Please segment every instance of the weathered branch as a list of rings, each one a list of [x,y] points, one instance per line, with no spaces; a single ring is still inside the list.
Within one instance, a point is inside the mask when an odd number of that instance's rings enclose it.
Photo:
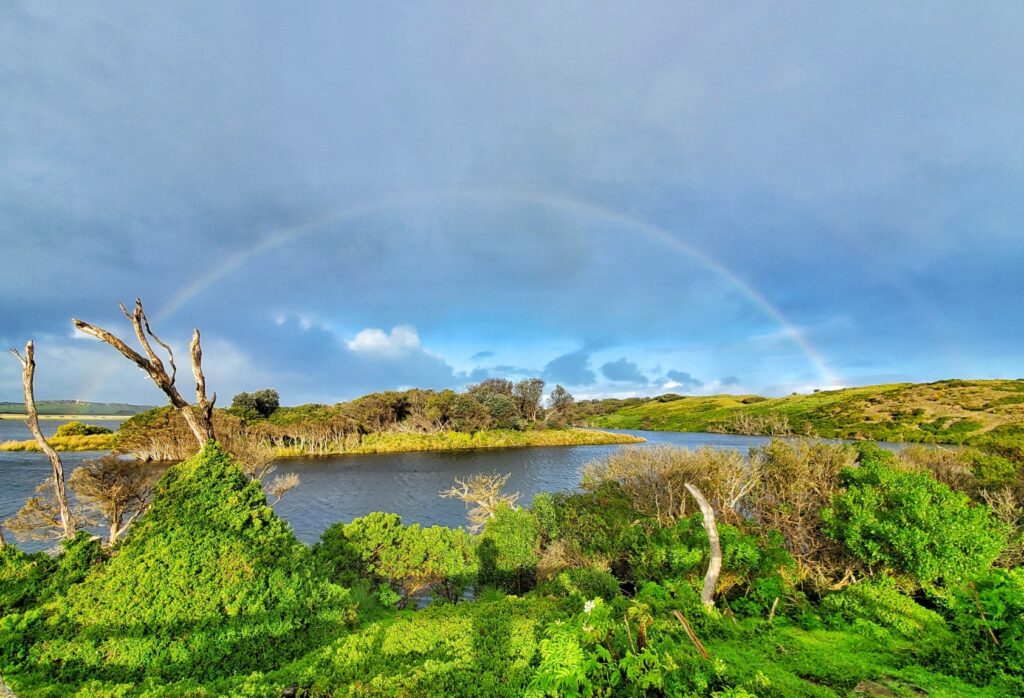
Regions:
[[[43,435],[40,428],[34,396],[34,373],[35,369],[34,352],[34,342],[30,339],[26,344],[24,357],[13,348],[9,351],[21,362],[23,369],[23,385],[27,424],[41,450],[45,453],[52,466],[54,491],[59,511],[59,522],[65,538],[70,540],[75,534],[75,523],[67,500],[63,465],[62,460]]]
[[[698,488],[688,482],[685,487],[697,502],[703,516],[703,525],[709,540],[710,550],[710,559],[708,568],[705,576],[701,599],[705,606],[710,607],[714,605],[714,596],[722,564],[722,556],[719,538],[713,509]]]
[[[75,328],[110,345],[146,372],[154,382],[167,396],[172,406],[180,412],[201,447],[208,441],[215,438],[212,414],[216,396],[211,400],[206,399],[204,378],[201,366],[201,352],[198,329],[194,333],[191,346],[192,366],[197,383],[196,389],[198,414],[181,395],[175,386],[176,368],[170,347],[159,339],[151,330],[141,300],[136,298],[135,310],[131,313],[119,302],[119,307],[132,324],[134,331],[148,358],[144,357],[122,340],[105,329],[73,318]],[[151,338],[168,352],[173,374],[168,375],[163,363],[152,347],[147,337]]]

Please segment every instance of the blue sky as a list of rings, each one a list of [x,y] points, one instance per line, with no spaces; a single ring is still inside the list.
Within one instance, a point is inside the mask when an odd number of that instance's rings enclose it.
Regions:
[[[375,389],[458,386],[489,376],[540,375],[580,396],[734,392],[770,394],[891,381],[1024,376],[1024,7],[1017,3],[751,3],[723,9],[719,3],[75,3],[0,3],[0,338],[6,346],[37,340],[39,397],[161,402],[161,394],[110,349],[71,332],[70,316],[126,330],[114,303],[141,295],[160,334],[180,347],[194,325],[203,329],[210,385],[222,394],[277,386],[285,403],[343,400]],[[20,399],[18,364],[0,361],[0,400]]]

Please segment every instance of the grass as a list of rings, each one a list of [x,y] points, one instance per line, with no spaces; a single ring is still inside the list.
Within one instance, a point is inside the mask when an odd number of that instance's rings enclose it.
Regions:
[[[722,395],[703,397],[686,397],[667,402],[654,400],[590,418],[591,425],[610,428],[686,431],[730,431],[729,422],[738,415],[760,418],[775,416],[785,417],[795,433],[811,433],[822,437],[946,443],[971,443],[992,436],[1021,430],[1024,425],[1024,380],[997,380],[975,381],[948,380],[925,384],[887,384],[773,398],[744,395]]]
[[[461,432],[443,432],[431,434],[391,432],[374,433],[365,436],[360,444],[349,447],[339,446],[339,450],[332,452],[308,452],[300,448],[279,448],[274,453],[281,457],[318,455],[364,454],[408,452],[549,446],[607,445],[641,443],[644,439],[630,435],[587,429],[548,429],[539,431],[484,430],[471,433]]]
[[[99,434],[101,435],[84,436],[48,437],[47,440],[56,451],[107,451],[112,450],[114,442],[114,434]],[[12,440],[0,443],[0,451],[41,451],[34,438],[22,441]]]

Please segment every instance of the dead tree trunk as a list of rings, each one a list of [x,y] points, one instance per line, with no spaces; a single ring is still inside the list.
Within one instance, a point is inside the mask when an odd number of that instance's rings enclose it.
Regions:
[[[27,424],[40,448],[52,463],[54,490],[64,537],[69,540],[75,536],[75,523],[67,500],[63,464],[61,458],[51,446],[41,432],[34,396],[34,376],[35,366],[33,341],[29,340],[26,345],[24,357],[13,348],[9,351],[22,362],[24,399],[27,417]]]
[[[714,605],[714,597],[722,563],[722,556],[719,538],[713,509],[697,487],[687,483],[685,487],[698,503],[703,516],[703,525],[709,540],[710,548],[710,559],[708,568],[705,576],[701,599],[706,608]]]
[[[145,371],[159,388],[166,394],[172,406],[179,411],[201,447],[214,438],[213,407],[216,400],[216,394],[207,400],[205,380],[201,365],[202,355],[199,330],[195,328],[190,347],[193,374],[196,381],[196,403],[195,408],[184,399],[175,387],[176,369],[172,349],[157,337],[150,327],[141,300],[137,298],[134,312],[129,313],[122,303],[118,304],[123,313],[132,324],[136,335],[146,354],[142,356],[119,338],[106,330],[77,319],[72,319],[76,329],[95,337],[117,349],[120,353]],[[150,338],[167,352],[171,371],[169,375],[163,363],[150,344]]]

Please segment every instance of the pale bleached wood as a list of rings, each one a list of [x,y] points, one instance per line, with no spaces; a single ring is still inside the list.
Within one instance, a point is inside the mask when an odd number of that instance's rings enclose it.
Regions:
[[[701,599],[704,605],[709,607],[714,605],[714,597],[722,563],[722,553],[713,509],[699,489],[688,482],[685,486],[697,502],[703,516],[703,525],[709,540],[710,550],[710,559],[708,568],[705,576]]]
[[[25,356],[20,355],[15,348],[9,351],[21,362],[23,369],[23,388],[28,427],[40,448],[50,461],[52,467],[55,498],[57,503],[60,516],[60,523],[63,530],[63,537],[69,540],[74,537],[76,529],[74,520],[67,500],[64,472],[62,460],[43,435],[40,428],[34,394],[34,375],[36,365],[34,359],[34,342],[30,339],[25,346]]]
[[[110,345],[146,372],[154,382],[167,396],[172,406],[178,410],[201,447],[209,440],[215,439],[213,419],[213,408],[216,398],[207,399],[205,381],[201,365],[201,350],[199,329],[194,331],[190,349],[193,373],[196,380],[197,410],[181,396],[175,385],[176,369],[172,349],[152,332],[141,301],[137,297],[134,312],[130,312],[119,302],[119,307],[132,324],[135,333],[147,356],[143,356],[118,337],[105,329],[77,319],[72,319],[75,328]],[[169,375],[163,363],[150,344],[149,337],[167,351],[172,371]]]

